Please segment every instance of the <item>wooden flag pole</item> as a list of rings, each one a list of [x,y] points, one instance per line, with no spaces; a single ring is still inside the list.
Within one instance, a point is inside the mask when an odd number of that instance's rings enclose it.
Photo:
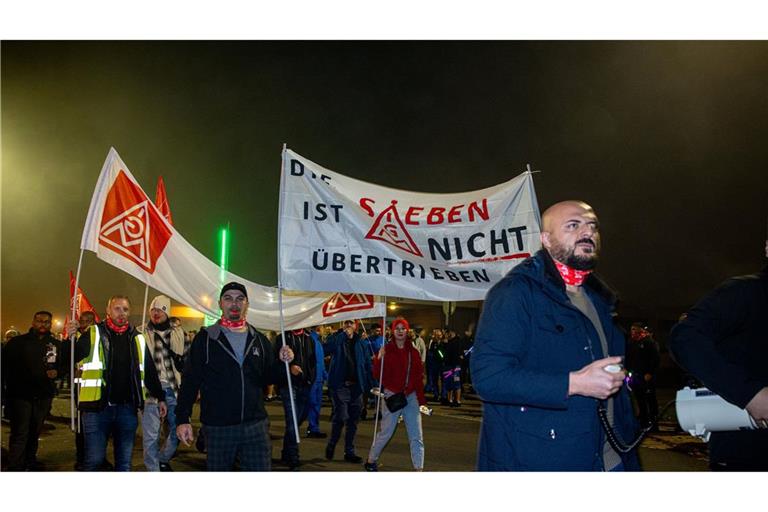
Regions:
[[[286,347],[286,337],[284,321],[283,304],[283,294],[282,279],[280,255],[281,255],[281,233],[280,226],[278,226],[278,284],[278,293],[279,313],[282,347]],[[293,425],[296,442],[300,445],[300,440],[293,389],[290,370],[288,361],[284,362],[287,378],[287,385],[289,392]],[[279,198],[279,219],[282,215],[283,203],[282,191],[282,184],[287,146],[283,144],[281,160],[281,192]]]
[[[145,287],[144,301],[142,317],[142,321],[141,328],[138,330],[143,333],[144,333],[146,324],[146,318],[147,306],[149,286],[147,283]]]
[[[75,389],[74,381],[75,355],[75,343],[77,331],[73,331],[70,335],[70,395],[71,431],[76,432],[75,417],[75,395],[78,390]],[[79,281],[84,251],[85,250],[81,248],[77,269],[74,288],[73,298],[71,306],[71,320],[76,321],[77,293],[79,286]]]
[[[377,396],[374,423],[374,429],[372,447],[376,437],[382,397],[384,390],[382,381],[383,377],[384,362],[385,356],[381,358],[381,363],[379,383],[379,393]],[[386,346],[386,319],[387,297],[383,296],[384,312],[382,319],[382,327],[381,327],[383,342],[382,346]]]

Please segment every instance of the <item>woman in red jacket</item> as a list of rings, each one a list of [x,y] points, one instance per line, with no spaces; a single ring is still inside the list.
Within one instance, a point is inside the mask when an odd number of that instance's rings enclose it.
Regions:
[[[377,460],[397,428],[398,418],[403,416],[409,440],[412,462],[415,469],[421,472],[424,462],[424,447],[420,411],[420,406],[426,405],[423,389],[424,370],[420,355],[408,336],[409,324],[404,318],[398,318],[392,322],[392,339],[383,346],[373,360],[373,376],[378,379],[381,374],[382,363],[384,368],[381,386],[385,399],[400,393],[404,394],[403,407],[392,412],[384,401],[382,407],[381,429],[377,434],[364,466],[367,471],[377,471]]]

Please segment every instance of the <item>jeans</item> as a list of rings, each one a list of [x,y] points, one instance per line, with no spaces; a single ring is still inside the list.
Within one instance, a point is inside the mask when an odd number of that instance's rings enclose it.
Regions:
[[[412,463],[414,468],[418,470],[423,469],[424,461],[424,447],[421,418],[417,394],[413,392],[407,396],[407,406],[393,413],[389,411],[382,400],[382,418],[379,431],[369,452],[368,460],[376,462],[396,430],[399,416],[403,416],[409,441]],[[385,391],[385,395],[390,396],[391,392]]]
[[[38,448],[38,440],[45,420],[51,408],[52,398],[43,398],[39,399],[9,399],[9,416],[11,429],[9,442],[8,465],[8,471],[23,471],[36,463],[36,456]]]
[[[454,367],[443,369],[441,376],[443,385],[441,397],[446,399],[447,395],[447,391],[452,391],[460,389],[461,385],[460,376],[460,370],[456,370]]]
[[[161,450],[160,444],[162,440],[160,436],[162,423],[159,413],[159,407],[157,403],[145,404],[142,420],[144,463],[148,471],[159,471],[160,463],[168,463],[175,454],[179,441],[176,434],[176,420],[175,416],[176,396],[172,388],[163,386],[167,410],[166,418],[168,429],[168,435]]]
[[[313,384],[309,392],[308,415],[307,414],[308,424],[308,430],[312,432],[320,432],[319,422],[320,412],[322,404],[323,382],[321,381]]]
[[[294,428],[289,391],[287,387],[281,387],[280,392],[283,399],[282,402],[284,408],[285,418],[285,431],[283,440],[282,455],[282,459],[287,462],[298,462],[299,458],[299,449]],[[309,403],[310,387],[303,386],[297,387],[293,387],[297,424],[299,428],[306,418],[309,410]]]
[[[341,436],[341,432],[344,426],[346,426],[345,440],[345,454],[350,455],[355,454],[354,441],[362,406],[362,391],[357,383],[351,385],[343,385],[338,388],[332,390],[333,413],[332,414],[332,429],[328,444],[330,447],[335,447]]]
[[[109,435],[112,435],[114,448],[114,463],[115,471],[130,471],[132,454],[138,422],[137,412],[133,404],[121,404],[119,405],[108,405],[102,411],[96,412],[87,411],[82,413],[82,417],[85,440],[85,457],[83,470],[88,471],[98,471],[105,459]]]

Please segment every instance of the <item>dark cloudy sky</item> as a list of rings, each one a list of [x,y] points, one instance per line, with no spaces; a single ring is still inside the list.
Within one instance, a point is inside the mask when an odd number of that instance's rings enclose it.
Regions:
[[[281,143],[302,155],[342,174],[384,185],[427,192],[454,192],[491,186],[518,174],[530,162],[536,170],[535,185],[541,208],[565,198],[580,198],[594,206],[602,222],[604,250],[600,271],[628,305],[647,310],[684,308],[726,276],[754,271],[762,266],[768,203],[768,43],[756,42],[57,42],[2,42],[2,326],[28,327],[32,312],[44,307],[63,317],[68,299],[68,270],[76,268],[82,227],[98,173],[110,146],[114,146],[151,198],[159,174],[165,178],[175,226],[190,243],[214,260],[216,227],[230,222],[233,236],[231,271],[268,286],[276,283],[276,231]],[[100,310],[109,294],[124,291],[140,300],[144,285],[87,253],[81,285]]]

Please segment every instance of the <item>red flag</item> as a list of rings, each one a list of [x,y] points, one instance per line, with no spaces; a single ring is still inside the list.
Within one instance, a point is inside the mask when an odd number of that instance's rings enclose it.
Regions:
[[[159,176],[157,186],[155,200],[155,204],[158,209],[171,225],[173,224],[168,200],[163,179],[162,176]]]
[[[172,235],[170,228],[166,223],[160,220],[162,214],[150,203],[148,198],[140,187],[126,175],[124,171],[120,170],[110,188],[103,208],[98,240],[99,244],[134,262],[144,271],[150,274],[154,273],[157,261]]]
[[[97,323],[100,322],[99,316],[94,308],[85,295],[82,289],[78,285],[77,290],[77,295],[75,299],[75,278],[71,270],[70,272],[70,313],[73,303],[75,304],[75,320],[79,320],[80,315],[82,312],[89,311],[93,312]],[[68,336],[65,323],[64,332],[64,337],[67,338]]]

